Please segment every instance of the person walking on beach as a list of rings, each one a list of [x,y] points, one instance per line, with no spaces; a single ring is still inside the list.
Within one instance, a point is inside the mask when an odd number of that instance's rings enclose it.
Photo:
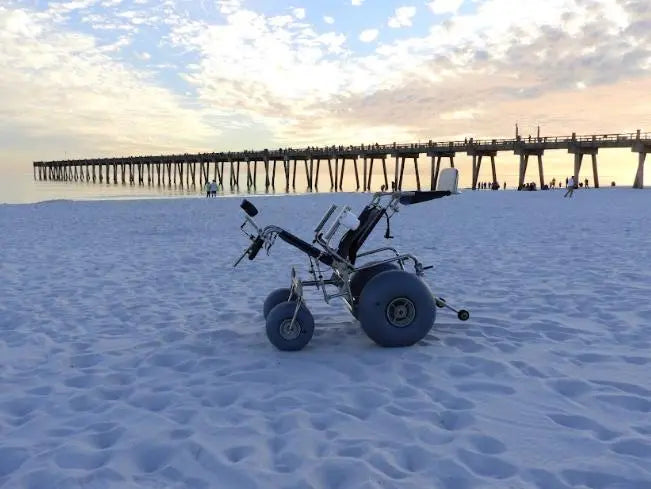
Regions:
[[[216,197],[217,189],[217,185],[215,180],[213,180],[210,184],[210,194],[214,197]]]
[[[575,185],[574,178],[573,176],[569,178],[569,179],[566,186],[567,190],[564,196],[564,198],[568,196],[568,193],[570,198],[573,196],[574,189]]]

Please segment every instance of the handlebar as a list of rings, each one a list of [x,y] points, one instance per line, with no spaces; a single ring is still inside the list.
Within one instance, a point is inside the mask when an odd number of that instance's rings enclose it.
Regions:
[[[264,244],[264,241],[259,235],[250,246],[248,252],[249,260],[253,260],[257,255],[260,250]]]

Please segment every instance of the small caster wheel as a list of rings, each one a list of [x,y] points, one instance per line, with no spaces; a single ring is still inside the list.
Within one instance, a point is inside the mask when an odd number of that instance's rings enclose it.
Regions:
[[[458,311],[458,319],[462,321],[466,321],[469,319],[469,315],[470,316],[468,311],[463,309]]]
[[[442,298],[437,298],[435,299],[436,305],[437,307],[441,308],[445,307],[445,300]]]
[[[263,315],[265,319],[266,319],[270,311],[277,305],[283,302],[286,302],[296,300],[296,297],[292,294],[290,298],[290,294],[291,290],[288,288],[279,288],[272,291],[267,297],[264,302],[263,307]]]
[[[282,351],[297,351],[302,349],[308,344],[314,333],[314,320],[312,315],[308,309],[302,304],[300,305],[294,322],[292,324],[292,318],[294,314],[296,306],[296,301],[280,302],[269,311],[266,320],[266,331],[269,341],[278,349]]]

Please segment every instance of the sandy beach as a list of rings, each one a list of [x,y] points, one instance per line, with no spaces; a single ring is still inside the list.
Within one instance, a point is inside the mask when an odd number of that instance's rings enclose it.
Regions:
[[[317,326],[311,343],[301,352],[279,352],[266,339],[261,303],[272,289],[288,285],[292,265],[305,274],[307,260],[284,242],[233,270],[232,264],[248,243],[238,229],[242,219],[239,198],[73,202],[64,200],[0,207],[0,488],[308,489],[537,488],[643,489],[651,487],[651,192],[609,188],[576,191],[572,199],[563,199],[563,192],[471,192],[402,209],[391,223],[392,245],[434,266],[424,277],[434,292],[472,313],[469,322],[459,322],[453,313],[441,309],[427,339],[410,348],[384,349],[372,343],[342,304],[327,305],[314,290],[306,297]],[[307,239],[329,203],[348,203],[359,212],[370,195],[345,193],[250,198],[260,210],[259,223],[280,225]],[[364,247],[384,243],[381,223]]]

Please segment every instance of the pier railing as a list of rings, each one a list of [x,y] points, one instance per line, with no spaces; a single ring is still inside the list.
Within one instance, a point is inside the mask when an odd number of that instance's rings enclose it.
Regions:
[[[315,146],[186,154],[134,156],[34,162],[34,179],[42,180],[109,182],[112,173],[114,183],[118,183],[118,172],[122,182],[145,184],[145,174],[149,184],[164,181],[166,175],[169,184],[178,180],[180,184],[196,185],[197,162],[199,166],[199,184],[209,180],[211,165],[214,165],[213,178],[222,188],[225,184],[225,164],[229,174],[228,184],[232,188],[239,187],[240,166],[244,164],[247,168],[247,187],[257,186],[257,168],[259,162],[265,165],[265,187],[275,187],[277,162],[281,163],[287,189],[291,178],[294,187],[297,165],[304,163],[309,190],[317,189],[320,164],[323,159],[328,163],[331,189],[340,190],[346,163],[352,161],[358,190],[360,186],[358,160],[363,159],[363,190],[370,190],[373,164],[377,159],[382,162],[385,187],[401,188],[406,160],[413,160],[418,188],[420,184],[417,157],[424,154],[432,158],[430,187],[435,188],[442,158],[448,158],[452,167],[456,153],[466,153],[472,156],[472,187],[476,188],[482,158],[490,157],[492,166],[493,184],[497,184],[495,157],[499,151],[512,151],[520,156],[519,185],[523,185],[529,156],[536,156],[538,161],[540,184],[544,185],[542,158],[544,151],[564,149],[574,155],[574,175],[579,175],[583,155],[591,155],[595,187],[599,186],[596,159],[599,148],[630,148],[641,155],[633,186],[641,188],[643,180],[643,167],[646,154],[651,151],[651,132],[637,132],[554,136],[517,136],[513,138],[476,139],[468,138],[453,140],[404,143]],[[387,157],[395,157],[394,174],[390,185],[386,165]]]

